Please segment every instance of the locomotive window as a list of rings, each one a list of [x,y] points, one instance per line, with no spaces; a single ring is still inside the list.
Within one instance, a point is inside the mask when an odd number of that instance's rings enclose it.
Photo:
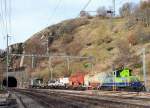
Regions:
[[[120,77],[120,72],[122,71],[119,70],[115,72],[114,71],[114,75],[117,77]]]
[[[132,76],[132,70],[129,69],[129,76]]]

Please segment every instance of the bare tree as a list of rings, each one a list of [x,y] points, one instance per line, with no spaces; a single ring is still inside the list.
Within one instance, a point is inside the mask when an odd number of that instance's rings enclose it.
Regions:
[[[130,20],[130,22],[134,22],[138,23],[139,22],[145,26],[147,26],[147,28],[150,24],[150,1],[146,2],[141,2],[140,5],[136,5],[133,10],[132,17]]]
[[[103,6],[104,7],[99,7],[97,10],[97,15],[99,16],[106,17],[107,15],[107,11],[105,7]]]
[[[46,45],[42,45],[40,40],[37,38],[35,38],[29,41],[29,42],[25,44],[25,48],[24,48],[26,52],[26,53],[31,54],[45,54],[46,52],[47,45],[46,47]]]
[[[145,2],[141,3],[140,7],[141,11],[142,14],[143,12],[144,17],[143,15],[145,25],[148,27],[150,24],[150,1]]]
[[[86,11],[81,11],[80,13],[80,17],[90,17],[90,14]]]
[[[132,3],[127,3],[123,4],[123,6],[119,9],[120,15],[120,16],[125,17],[131,15],[134,7],[134,4]]]

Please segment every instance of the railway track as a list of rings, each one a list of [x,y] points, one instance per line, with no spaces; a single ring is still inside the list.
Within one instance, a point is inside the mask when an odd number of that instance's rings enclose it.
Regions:
[[[46,107],[42,107],[44,106],[40,104],[35,100],[35,98],[30,97],[32,96],[29,97],[25,95],[22,93],[11,91],[10,90],[11,95],[16,101],[17,106],[15,107],[11,107],[14,108],[44,108]]]
[[[37,89],[38,93],[40,90],[40,92],[55,93],[63,95],[63,94],[68,95],[75,95],[73,96],[78,95],[82,96],[86,95],[84,96],[101,97],[116,98],[126,99],[139,100],[150,101],[150,93],[142,92],[128,92],[112,91],[74,91],[68,90],[70,91],[66,90],[54,90],[48,89],[50,90],[44,89]]]
[[[64,100],[64,98],[54,96],[50,96],[46,93],[37,92],[32,90],[33,91],[29,90],[16,90],[14,91],[30,97],[35,100],[39,103],[45,107],[43,108],[80,108],[79,104],[80,105],[81,105],[86,108],[88,107],[85,107],[85,104],[77,102],[73,102],[70,100]]]
[[[58,91],[60,92],[53,90],[36,90],[30,89],[32,90],[17,90],[17,92],[19,92],[29,96],[36,99],[40,103],[45,105],[45,107],[52,108],[150,108],[150,99],[146,98],[140,98],[136,97],[130,98],[132,97],[112,96],[98,96],[85,94],[81,94],[80,92],[73,93],[75,92],[70,92]]]
[[[120,104],[120,103],[128,105],[128,107],[131,106],[138,106],[142,108],[142,107],[146,108],[147,107],[149,108],[150,106],[150,97],[146,98],[142,97],[140,97],[141,95],[140,93],[132,92],[114,92],[108,91],[104,93],[113,93],[113,95],[105,95],[107,94],[95,95],[93,94],[89,96],[90,95],[86,93],[87,94],[83,94],[84,92],[81,91],[77,92],[69,92],[69,93],[65,91],[55,91],[51,90],[50,89],[49,94],[52,94],[50,93],[51,91],[54,95],[54,92],[57,96],[59,94],[61,96],[65,96],[65,97],[69,95],[71,96],[68,98],[73,97],[74,100],[76,96],[78,101],[80,101],[78,100],[82,101],[81,99],[81,98],[85,99],[83,101],[89,100],[91,101],[86,101],[89,103],[94,104],[90,102],[93,102],[93,100],[95,104],[96,102],[96,104],[102,101],[104,101],[105,104],[105,100],[107,102],[116,103]],[[149,95],[150,95],[149,93],[143,93],[148,96]],[[100,103],[99,105],[100,105],[104,103]]]

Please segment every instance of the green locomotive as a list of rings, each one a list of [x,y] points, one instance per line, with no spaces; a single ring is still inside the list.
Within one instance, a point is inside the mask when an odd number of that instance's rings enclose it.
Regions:
[[[114,88],[118,90],[128,90],[132,91],[130,90],[137,91],[141,91],[145,90],[145,88],[143,82],[141,82],[137,76],[132,75],[132,70],[127,68],[122,69],[118,70],[117,70],[113,72],[114,73],[110,75],[105,78],[102,85],[101,86],[102,89],[110,89],[112,90]]]

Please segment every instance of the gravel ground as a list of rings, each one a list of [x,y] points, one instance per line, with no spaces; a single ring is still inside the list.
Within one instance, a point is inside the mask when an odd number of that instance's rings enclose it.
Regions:
[[[14,93],[13,96],[14,97],[17,99],[18,107],[19,108],[45,108],[43,106],[33,99],[32,98],[22,94],[16,93]]]
[[[150,99],[140,98],[132,98],[135,96],[133,96],[132,92],[130,95],[132,94],[132,96],[127,97],[121,96],[116,97],[108,96],[96,96],[92,94],[93,95],[88,94],[84,95],[79,93],[75,93],[72,91],[62,92],[64,91],[58,91],[60,92],[53,90],[37,90],[31,89],[33,90],[21,90],[17,92],[22,93],[28,96],[33,98],[36,101],[44,105],[45,107],[46,108],[150,108]]]

